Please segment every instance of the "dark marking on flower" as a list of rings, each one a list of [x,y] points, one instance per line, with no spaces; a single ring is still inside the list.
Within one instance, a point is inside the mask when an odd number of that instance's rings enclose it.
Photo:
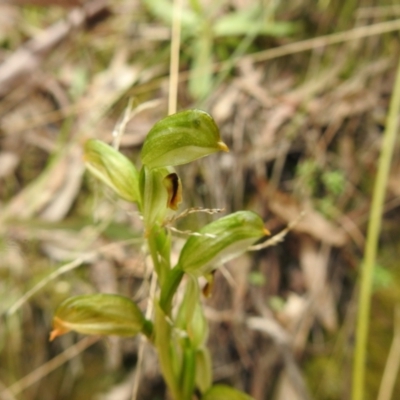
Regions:
[[[164,184],[168,192],[167,207],[173,210],[177,210],[179,205],[182,201],[182,187],[180,179],[176,173],[169,173],[164,179]]]

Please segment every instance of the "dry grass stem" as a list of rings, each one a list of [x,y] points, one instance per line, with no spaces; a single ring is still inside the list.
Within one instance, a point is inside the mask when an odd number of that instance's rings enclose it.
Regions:
[[[7,312],[7,315],[11,315],[13,314],[34,295],[40,291],[44,287],[49,283],[54,280],[58,277],[79,267],[84,263],[90,262],[94,260],[99,254],[105,254],[109,251],[113,250],[116,247],[124,246],[130,244],[137,243],[143,241],[140,239],[130,239],[123,241],[109,244],[101,247],[94,251],[89,252],[85,255],[77,258],[73,261],[62,266],[45,278],[38,283],[28,291],[17,301],[11,306]]]
[[[141,379],[141,372],[143,365],[144,356],[146,344],[146,339],[141,335],[140,342],[138,352],[138,358],[136,366],[136,369],[133,382],[132,391],[132,400],[136,400],[137,398],[140,383]],[[151,280],[149,293],[147,303],[146,311],[145,315],[146,319],[150,319],[152,315],[154,306],[153,305],[157,288],[157,274],[153,271],[151,276]]]
[[[181,38],[181,17],[183,4],[183,0],[173,0],[173,14],[171,42],[170,65],[170,70],[169,87],[168,110],[169,115],[176,113],[177,109],[179,74],[180,46]]]
[[[300,213],[296,219],[289,223],[287,227],[280,232],[275,235],[271,238],[262,243],[252,246],[247,249],[250,251],[258,251],[269,247],[274,246],[283,241],[285,237],[299,222],[306,214],[304,211]]]
[[[347,31],[318,37],[273,48],[246,56],[254,62],[260,62],[301,52],[315,49],[349,41],[351,41],[387,33],[400,30],[400,19],[396,19],[397,20],[383,22],[366,26],[355,28]]]
[[[13,395],[17,395],[22,392],[30,386],[34,384],[42,379],[53,371],[81,353],[88,348],[100,340],[100,338],[95,336],[86,337],[60,354],[44,364],[32,372],[10,386],[7,390],[13,394]],[[2,397],[3,393],[0,393],[0,397]]]

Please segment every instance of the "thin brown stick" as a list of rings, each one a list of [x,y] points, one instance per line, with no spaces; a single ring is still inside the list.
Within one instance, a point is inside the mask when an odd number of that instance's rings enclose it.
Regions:
[[[133,243],[138,241],[138,239],[130,239],[115,243],[111,243],[101,247],[95,251],[90,252],[82,256],[77,258],[71,262],[63,265],[44,279],[40,281],[32,288],[28,291],[9,308],[6,315],[11,315],[15,313],[23,304],[44,287],[50,282],[59,276],[70,271],[71,271],[86,262],[90,262],[95,257],[99,254],[103,254],[112,249],[116,246],[119,246]]]
[[[138,352],[138,356],[137,367],[135,373],[132,390],[132,400],[136,400],[140,383],[141,369],[143,365],[144,354],[146,343],[146,338],[143,336],[141,336],[140,341]],[[156,292],[157,288],[157,274],[153,271],[152,273],[150,287],[149,296],[147,302],[146,314],[145,315],[146,319],[150,319],[153,312],[153,306]]]
[[[248,248],[249,251],[258,251],[262,249],[264,249],[268,247],[274,246],[281,242],[291,229],[298,224],[299,221],[304,217],[305,213],[304,211],[299,214],[297,218],[290,222],[287,227],[269,239],[264,242],[257,245],[254,245]]]
[[[16,395],[22,392],[30,386],[34,384],[65,363],[71,359],[75,357],[81,353],[86,349],[101,339],[96,336],[90,336],[86,337],[74,345],[70,347],[60,354],[44,364],[39,367],[35,370],[24,377],[7,388],[8,392]],[[0,398],[3,398],[3,392],[0,392]]]

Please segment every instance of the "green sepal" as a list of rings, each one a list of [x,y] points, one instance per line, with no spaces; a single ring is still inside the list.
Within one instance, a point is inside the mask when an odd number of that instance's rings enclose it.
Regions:
[[[202,347],[197,350],[196,355],[196,377],[195,379],[196,385],[201,392],[202,393],[206,392],[211,386],[212,382],[212,363],[211,356],[209,351],[207,347]]]
[[[200,291],[197,279],[192,276],[188,276],[187,285],[186,285],[184,297],[180,305],[175,321],[176,327],[186,331],[194,348],[198,348],[206,342],[208,335],[208,324],[205,318],[200,302]]]
[[[254,400],[254,398],[238,390],[225,385],[213,385],[201,398],[201,400]]]
[[[169,116],[156,123],[149,132],[141,150],[141,162],[150,169],[185,164],[218,151],[228,151],[227,146],[221,141],[220,137],[219,130],[212,117],[206,112],[199,110],[187,110]]]
[[[228,261],[246,251],[249,246],[264,236],[270,233],[264,228],[262,219],[256,214],[250,211],[240,211],[219,219],[207,225],[200,230],[198,236],[191,236],[187,241],[182,249],[178,263],[182,270],[195,276],[201,276],[210,273],[216,266],[216,264]]]
[[[86,167],[93,175],[115,191],[117,195],[127,201],[140,203],[139,184],[139,175],[137,170],[134,165],[130,162],[128,158],[104,142],[94,139],[88,139],[84,146],[84,158]]]
[[[54,338],[70,331],[74,331],[85,334],[103,335],[134,336],[140,332],[150,337],[152,333],[152,323],[146,320],[141,311],[135,303],[128,298],[119,295],[109,294],[90,294],[72,297],[65,300],[57,309],[53,321],[53,330],[50,337],[50,341]]]
[[[173,168],[161,168],[152,170],[145,166],[143,166],[140,172],[139,179],[140,191],[142,199],[142,212],[145,226],[147,230],[151,229],[155,223],[161,223],[167,215],[168,209],[168,191],[165,185],[164,178],[170,174],[173,170]]]

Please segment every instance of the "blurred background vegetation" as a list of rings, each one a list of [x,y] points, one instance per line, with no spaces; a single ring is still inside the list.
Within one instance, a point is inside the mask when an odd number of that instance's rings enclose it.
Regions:
[[[230,262],[217,276],[212,298],[204,300],[211,327],[209,343],[213,356],[215,379],[250,393],[256,400],[350,400],[358,281],[374,180],[400,49],[400,7],[397,0],[189,0],[182,4],[178,110],[199,107],[213,115],[230,150],[178,169],[184,189],[184,208],[195,206],[225,208],[225,212],[248,208],[261,214],[272,234],[280,231],[305,210],[305,215],[279,245]],[[57,305],[68,296],[96,292],[120,293],[132,297],[145,308],[149,285],[149,265],[143,250],[141,223],[132,206],[115,198],[84,173],[81,144],[92,136],[111,143],[130,100],[134,108],[120,141],[120,150],[135,162],[147,131],[167,113],[173,6],[170,0],[2,0],[0,4],[0,399],[94,399],[99,400],[130,399],[133,376],[136,372],[138,339],[84,338],[72,333],[48,343],[52,315]],[[400,155],[397,143],[386,193],[378,260],[375,270],[365,400],[377,398],[395,329],[395,309],[400,305],[400,174]],[[151,400],[167,398],[154,352],[146,346],[138,399]],[[203,214],[182,220],[177,228],[195,230],[205,222]],[[393,393],[400,393],[399,377]]]

